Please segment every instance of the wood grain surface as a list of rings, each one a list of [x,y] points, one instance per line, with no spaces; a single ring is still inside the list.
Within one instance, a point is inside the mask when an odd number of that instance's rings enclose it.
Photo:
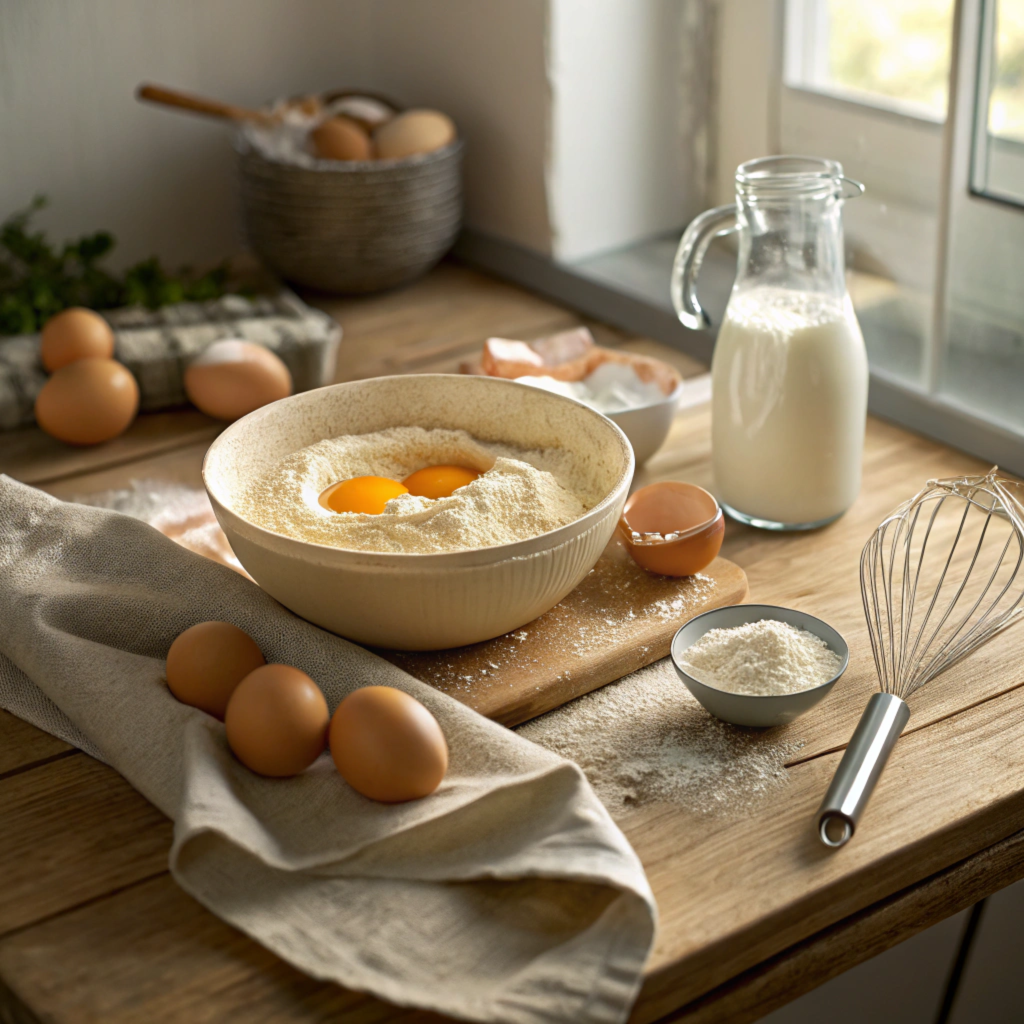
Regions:
[[[733,979],[711,992],[661,1019],[661,1024],[706,1024],[726,1020],[731,1024],[748,1024],[845,971],[958,912],[967,909],[994,891],[1024,879],[1024,830],[963,861],[811,937]]]
[[[643,862],[659,905],[659,932],[632,1020],[641,1024],[661,1018],[704,1023],[750,1021],[845,969],[1024,875],[1024,634],[1011,630],[911,698],[912,716],[852,843],[831,854],[814,840],[813,814],[868,697],[877,688],[860,603],[857,570],[860,548],[884,514],[929,478],[985,470],[976,460],[877,420],[868,421],[862,493],[846,517],[813,534],[778,536],[729,523],[722,555],[746,571],[752,600],[800,608],[831,622],[851,644],[851,665],[826,702],[762,742],[786,741],[798,748],[789,761],[787,782],[750,808],[708,815],[676,804],[648,804],[627,810],[618,821]],[[424,1022],[439,1019],[305,978],[203,909],[174,885],[165,872],[170,825],[112,770],[0,713],[0,876],[8,880],[0,892],[0,1020],[77,1024],[164,1021]],[[342,346],[343,376],[453,368],[490,334],[527,338],[580,321],[571,312],[450,264],[407,292],[328,305],[347,331]],[[173,420],[129,459],[63,451],[58,462],[40,439],[37,460],[23,441],[13,459],[0,441],[0,467],[64,498],[151,477],[196,485],[207,438],[174,429]],[[681,411],[665,446],[637,476],[635,487],[666,478],[711,485],[709,410]],[[599,331],[601,342],[650,348],[654,343]],[[698,368],[680,356],[686,374]]]

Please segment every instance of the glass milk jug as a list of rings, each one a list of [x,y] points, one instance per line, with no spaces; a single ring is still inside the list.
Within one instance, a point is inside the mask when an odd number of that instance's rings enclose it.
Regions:
[[[738,271],[714,350],[712,365],[712,448],[717,497],[732,517],[758,527],[781,530],[811,529],[833,521],[850,507],[859,491],[867,403],[868,367],[863,338],[845,287],[842,201],[863,192],[863,186],[844,177],[839,163],[813,158],[780,156],[753,160],[737,168],[736,204],[707,211],[690,223],[681,240],[672,273],[672,300],[680,320],[693,330],[711,326],[696,297],[695,286],[700,264],[713,236],[739,231]]]

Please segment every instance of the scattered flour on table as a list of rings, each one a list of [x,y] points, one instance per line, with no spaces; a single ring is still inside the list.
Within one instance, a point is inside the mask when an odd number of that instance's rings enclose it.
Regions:
[[[743,695],[762,696],[788,694],[810,689],[828,681],[840,670],[841,658],[816,635],[781,621],[765,619],[735,627],[710,630],[683,653],[682,663],[687,672],[700,682],[723,691]]]
[[[234,509],[253,524],[299,539],[348,549],[403,553],[429,553],[488,547],[531,538],[574,522],[603,497],[569,452],[562,449],[527,450],[478,440],[461,430],[396,427],[372,433],[326,439],[288,455],[256,481],[239,499]],[[321,492],[338,481],[369,474],[400,480],[427,465],[465,465],[482,475],[447,498],[431,499],[406,494],[390,500],[381,514],[335,513],[318,504]]]
[[[517,734],[577,763],[613,816],[638,806],[656,802],[675,803],[700,816],[745,814],[755,809],[767,795],[785,785],[788,779],[786,764],[803,742],[777,739],[771,733],[732,726],[709,715],[690,695],[667,658],[517,728]]]
[[[247,576],[221,529],[205,490],[153,479],[133,479],[127,487],[84,495],[75,495],[70,500],[80,504],[110,509],[146,522],[188,550],[220,562]]]

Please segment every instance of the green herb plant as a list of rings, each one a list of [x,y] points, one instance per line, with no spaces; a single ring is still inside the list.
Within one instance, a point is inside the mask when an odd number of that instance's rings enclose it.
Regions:
[[[152,309],[182,301],[202,301],[218,298],[227,292],[228,271],[225,263],[199,276],[184,267],[177,275],[167,274],[155,256],[136,264],[119,277],[98,264],[116,245],[112,234],[100,231],[57,248],[48,242],[43,231],[30,231],[30,219],[48,203],[45,197],[38,195],[27,209],[15,213],[0,225],[0,334],[26,334],[38,331],[48,318],[68,307],[79,306],[100,310],[137,304]]]

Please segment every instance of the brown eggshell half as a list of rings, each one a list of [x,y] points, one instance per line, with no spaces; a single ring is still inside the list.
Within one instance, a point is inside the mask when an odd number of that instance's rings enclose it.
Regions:
[[[340,703],[331,721],[329,738],[331,753],[340,774],[357,791],[370,799],[391,803],[403,802],[428,796],[440,785],[448,766],[448,747],[441,727],[430,711],[414,698],[394,687],[370,686],[355,691]]]
[[[166,664],[166,676],[170,690],[178,700],[223,720],[231,695],[244,678],[266,662],[258,646],[250,636],[233,624],[221,621],[207,621],[192,626],[177,637],[169,649]]]
[[[637,491],[627,500],[619,524],[620,535],[633,560],[647,571],[673,577],[694,575],[706,568],[720,552],[724,536],[724,515],[714,497],[702,488],[683,482],[668,481],[650,485]],[[677,539],[636,542],[632,534],[681,534]]]
[[[289,396],[292,392],[292,378],[289,370],[278,356],[263,346],[241,340],[227,339],[212,344],[189,365],[184,374],[184,387],[189,400],[201,411],[217,419],[233,421],[269,403]]]

